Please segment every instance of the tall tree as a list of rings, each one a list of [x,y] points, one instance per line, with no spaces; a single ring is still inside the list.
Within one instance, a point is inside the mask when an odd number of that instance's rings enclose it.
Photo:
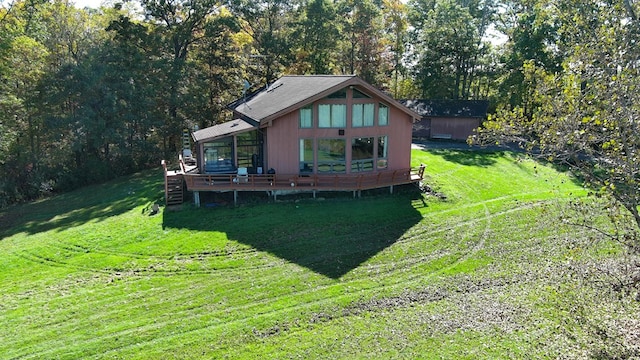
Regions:
[[[518,140],[529,149],[536,149],[535,154],[567,166],[587,182],[601,198],[607,199],[613,226],[600,232],[600,236],[609,236],[626,244],[631,253],[640,254],[640,93],[640,50],[637,45],[640,41],[640,23],[637,18],[638,4],[624,0],[601,2],[561,0],[555,6],[563,41],[555,45],[567,53],[561,72],[552,72],[533,61],[525,63],[525,78],[537,106],[529,112],[521,106],[501,111],[486,124],[480,134],[482,139]],[[584,225],[591,226],[596,222],[590,220]]]
[[[273,81],[293,62],[292,41],[291,37],[293,17],[293,0],[272,0],[264,1],[242,0],[230,0],[230,6],[231,12],[240,18],[244,32],[249,35],[252,41],[249,48],[245,49],[247,60],[252,63],[249,70],[256,79],[254,81],[267,84]]]
[[[400,93],[400,83],[406,74],[406,67],[404,64],[404,58],[407,46],[408,12],[407,8],[401,0],[383,0],[383,12],[385,19],[385,28],[389,39],[388,52],[392,58],[392,74],[390,74],[393,80],[391,86],[393,96],[397,98]]]
[[[411,18],[414,29],[412,38],[414,42],[416,52],[415,57],[416,65],[414,69],[416,80],[420,85],[423,97],[455,99],[467,99],[471,97],[471,87],[477,75],[478,69],[478,60],[486,50],[482,40],[488,28],[489,22],[493,12],[493,3],[489,1],[471,1],[443,0],[429,1],[419,0],[411,3]]]
[[[240,30],[239,22],[229,13],[224,11],[210,18],[205,27],[202,40],[193,49],[193,59],[189,59],[186,71],[188,81],[185,85],[185,97],[191,100],[185,104],[183,109],[185,116],[201,128],[207,127],[219,122],[226,120],[224,113],[227,104],[235,98],[240,90],[240,80],[243,76],[240,67],[242,59],[237,51],[238,45],[235,37]]]
[[[501,60],[504,70],[500,80],[499,91],[499,97],[501,105],[522,106],[524,112],[530,115],[536,106],[532,101],[531,95],[525,80],[524,63],[533,63],[538,67],[545,69],[550,72],[560,72],[562,59],[555,45],[559,40],[557,18],[544,1],[534,0],[510,0],[504,2],[504,8],[500,15],[497,28],[509,37]]]
[[[386,41],[383,30],[384,19],[380,10],[382,2],[378,0],[365,0],[361,1],[349,0],[338,1],[338,13],[343,20],[341,29],[342,39],[340,48],[342,53],[341,60],[342,73],[357,74],[366,81],[377,86],[386,86],[386,80],[384,75],[389,73],[391,68],[390,59],[385,57]]]
[[[294,71],[300,73],[323,74],[331,74],[336,72],[336,48],[339,37],[339,33],[336,9],[332,1],[328,0],[311,0],[302,8],[302,12],[294,33],[294,38],[297,39],[296,44],[296,62]]]
[[[168,77],[164,89],[167,100],[167,113],[166,122],[162,129],[164,150],[167,155],[176,153],[180,143],[180,135],[183,129],[191,125],[181,112],[181,108],[184,101],[185,67],[191,47],[196,43],[202,40],[208,18],[219,10],[216,0],[142,0],[141,3],[144,9],[147,19],[155,24],[156,28],[168,47],[168,54],[172,55],[167,65]]]

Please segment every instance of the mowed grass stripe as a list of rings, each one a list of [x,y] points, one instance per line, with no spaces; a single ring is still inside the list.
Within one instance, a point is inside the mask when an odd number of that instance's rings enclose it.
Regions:
[[[179,313],[175,315],[182,317],[184,315]],[[188,319],[184,319],[187,320],[192,320],[190,319],[186,318]],[[123,335],[125,335],[124,333]]]
[[[82,270],[72,266],[89,266],[88,278],[100,278],[87,286],[81,282],[66,295],[57,294],[46,286],[57,278],[41,281],[43,291],[36,302],[18,300],[17,305],[29,303],[44,309],[68,308],[69,312],[60,314],[54,331],[43,333],[42,340],[56,333],[70,334],[66,340],[74,340],[78,345],[66,345],[64,341],[45,342],[20,351],[27,356],[49,355],[67,357],[101,354],[105,357],[124,354],[146,357],[152,348],[179,351],[183,354],[195,354],[199,351],[248,345],[255,341],[253,330],[264,331],[280,321],[305,321],[321,312],[341,313],[341,309],[357,301],[401,293],[408,288],[420,288],[430,281],[440,281],[461,271],[473,271],[473,262],[483,263],[475,254],[488,246],[487,237],[497,232],[496,220],[522,212],[536,213],[537,202],[562,192],[542,183],[538,190],[521,191],[527,188],[484,189],[482,179],[471,183],[458,174],[477,176],[484,170],[453,163],[454,171],[449,176],[461,179],[437,178],[439,187],[449,195],[447,202],[428,198],[425,205],[410,201],[421,220],[414,224],[412,220],[390,216],[391,221],[370,223],[363,227],[342,225],[334,231],[317,231],[301,236],[286,228],[286,216],[275,224],[276,230],[266,239],[247,244],[239,243],[233,238],[225,239],[216,234],[208,243],[209,230],[161,229],[162,222],[141,216],[140,207],[100,222],[89,222],[65,229],[65,237],[52,237],[39,245],[27,246],[24,250],[32,251],[48,243],[48,257],[71,266],[56,276],[64,278],[67,271],[75,276]],[[353,246],[359,239],[392,236],[389,245],[337,278],[329,278],[296,263],[296,259],[305,258],[308,266],[378,249],[374,243],[368,243],[361,248]],[[296,251],[295,243],[314,248],[327,237],[334,239],[336,247],[325,252],[306,254]],[[193,216],[240,215],[245,209],[188,210]],[[368,206],[393,205],[387,196],[370,200],[349,201],[348,205],[364,203]],[[310,212],[330,209],[337,204],[330,200],[322,204],[300,202],[299,207],[311,207]],[[428,171],[448,162],[437,155],[423,154],[430,163]],[[281,203],[246,209],[277,213]],[[100,226],[120,225],[119,218],[124,218],[119,229],[106,234]],[[509,159],[500,160],[490,166],[509,167]],[[234,266],[218,270],[218,258]],[[289,251],[294,258],[279,258],[278,251]],[[241,248],[240,252],[225,252],[226,246]],[[94,256],[103,257],[103,262],[93,262],[87,251]],[[94,229],[104,234],[82,237],[80,233],[90,234]],[[113,284],[102,284],[118,271]],[[322,229],[324,220],[318,219],[315,226]],[[248,232],[258,235],[265,233],[248,228]],[[262,222],[255,227],[263,229],[270,224]],[[206,340],[213,343],[209,346],[196,344]],[[78,301],[84,293],[86,302],[84,306]],[[400,228],[404,231],[398,235],[392,228]],[[277,239],[279,233],[291,240]],[[188,246],[177,243],[190,239]],[[484,238],[483,249],[476,248]],[[338,207],[348,208],[338,200]],[[434,179],[438,173],[427,173]],[[358,223],[368,220],[356,217]],[[149,314],[153,321],[144,321]],[[17,235],[11,241],[16,244]]]
[[[179,314],[177,315],[182,315],[180,314]],[[188,318],[187,320],[189,320]]]

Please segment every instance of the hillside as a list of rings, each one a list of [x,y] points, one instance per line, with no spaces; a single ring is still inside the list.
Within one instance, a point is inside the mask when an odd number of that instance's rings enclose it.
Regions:
[[[639,355],[640,323],[638,303],[615,292],[591,270],[604,263],[615,267],[622,255],[614,244],[598,242],[586,230],[563,226],[558,219],[565,200],[587,194],[578,181],[557,169],[508,152],[487,153],[450,150],[413,151],[413,164],[427,163],[427,182],[435,195],[424,195],[409,187],[397,194],[371,193],[356,201],[348,195],[316,200],[306,198],[272,203],[253,202],[236,207],[193,208],[149,214],[151,204],[164,198],[160,169],[0,212],[0,359],[227,358],[529,358]]]

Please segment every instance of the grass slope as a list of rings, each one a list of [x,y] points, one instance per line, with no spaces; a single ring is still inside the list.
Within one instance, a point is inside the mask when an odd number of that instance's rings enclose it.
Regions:
[[[149,358],[534,358],[589,354],[593,350],[575,337],[585,333],[586,314],[607,313],[611,321],[632,322],[637,318],[612,318],[613,303],[603,305],[578,300],[602,295],[567,278],[566,265],[581,261],[582,250],[575,246],[582,235],[557,226],[557,204],[567,197],[584,195],[584,191],[570,176],[515,154],[413,150],[413,163],[426,163],[428,183],[436,193],[447,195],[445,200],[408,190],[394,195],[369,195],[355,201],[346,197],[322,201],[307,200],[209,209],[193,209],[149,215],[149,205],[162,198],[162,175],[154,171],[0,212],[0,359]],[[599,253],[605,259],[619,257],[617,247],[605,243]]]

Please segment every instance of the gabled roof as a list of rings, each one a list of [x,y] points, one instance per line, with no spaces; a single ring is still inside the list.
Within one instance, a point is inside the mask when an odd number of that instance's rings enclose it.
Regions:
[[[297,109],[312,103],[348,86],[358,86],[394,105],[415,119],[420,119],[419,115],[396,101],[388,95],[354,75],[305,75],[297,76],[291,75],[281,77],[268,87],[264,87],[252,94],[248,95],[246,99],[242,98],[228,105],[230,109],[241,115],[258,122],[269,121]]]
[[[208,140],[232,135],[241,132],[247,131],[257,127],[256,125],[241,119],[237,119],[230,121],[193,132],[192,136],[195,142],[200,142],[204,140]]]
[[[417,112],[423,117],[463,117],[484,118],[487,114],[489,102],[484,100],[435,100],[415,99],[413,100],[402,100],[401,103]]]

